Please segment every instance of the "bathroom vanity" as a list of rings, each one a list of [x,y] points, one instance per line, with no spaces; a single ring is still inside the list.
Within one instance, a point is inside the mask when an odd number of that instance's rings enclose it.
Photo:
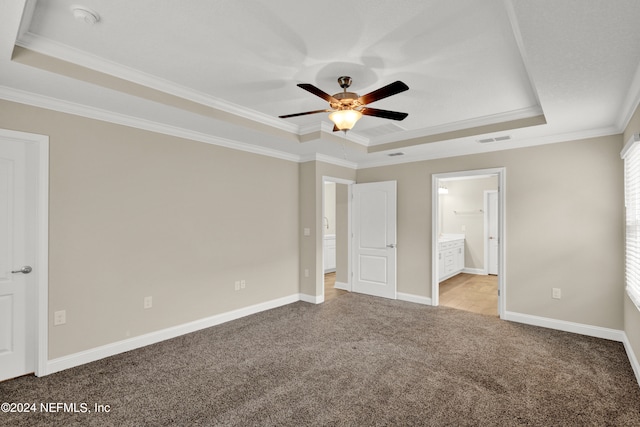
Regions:
[[[464,268],[465,264],[464,258],[465,254],[465,238],[464,234],[444,234],[439,238],[438,245],[438,264],[439,282],[441,282],[462,272]]]

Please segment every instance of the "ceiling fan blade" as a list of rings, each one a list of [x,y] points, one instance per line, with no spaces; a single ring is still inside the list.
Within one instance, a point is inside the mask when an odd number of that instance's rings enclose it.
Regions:
[[[390,96],[400,93],[409,89],[409,87],[404,83],[400,81],[397,81],[360,97],[358,100],[362,105],[368,104]]]
[[[320,113],[325,112],[329,112],[333,110],[326,109],[322,109],[324,110],[319,110],[304,112],[286,115],[279,116],[279,118],[287,118],[300,116],[305,115]]]
[[[335,103],[339,102],[337,99],[330,95],[313,85],[304,83],[303,83],[296,85],[299,87],[325,100],[330,103],[334,102]]]
[[[408,116],[408,113],[405,113],[393,111],[377,109],[373,108],[366,107],[359,111],[364,115],[373,116],[388,119],[400,121],[404,119]]]

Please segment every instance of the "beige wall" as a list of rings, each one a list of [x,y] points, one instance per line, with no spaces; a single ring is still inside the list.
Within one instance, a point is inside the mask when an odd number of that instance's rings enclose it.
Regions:
[[[0,101],[0,128],[50,135],[50,316],[55,310],[67,309],[67,325],[50,328],[49,356],[54,358],[299,292],[313,296],[322,296],[322,176],[327,176],[364,182],[396,180],[398,184],[398,292],[431,297],[431,174],[498,167],[506,167],[506,310],[616,329],[624,327],[638,355],[640,348],[640,315],[623,293],[623,219],[622,162],[619,155],[623,139],[620,135],[477,155],[355,170],[319,162],[294,163],[8,102]],[[143,296],[153,295],[154,308],[142,309]],[[563,299],[551,300],[552,287],[562,287]],[[246,279],[247,289],[234,292],[235,280]],[[628,129],[640,127],[640,116],[637,111]],[[303,236],[302,229],[310,228],[310,236]]]
[[[298,293],[298,221],[299,215],[298,164],[41,109],[0,101],[0,128],[50,135],[50,231],[49,312],[67,310],[67,324],[49,329],[49,358],[55,358],[247,306]],[[234,281],[246,279],[246,289],[234,291]],[[153,308],[143,309],[144,296],[153,296]]]
[[[620,158],[621,135],[611,136],[475,155],[358,170],[358,182],[398,180],[398,291],[427,297],[431,295],[431,174],[500,167],[506,167],[506,310],[514,312],[616,329],[622,329],[623,234],[621,224],[623,212],[623,185],[622,162]],[[551,299],[551,290],[554,286],[562,289],[562,300]]]
[[[300,266],[300,292],[306,296],[319,297],[324,295],[324,288],[322,257],[322,198],[323,176],[355,181],[356,170],[316,161],[311,161],[299,164],[300,178]],[[310,236],[305,236],[303,232],[304,228],[310,228]],[[308,278],[305,274],[306,269],[309,273]]]

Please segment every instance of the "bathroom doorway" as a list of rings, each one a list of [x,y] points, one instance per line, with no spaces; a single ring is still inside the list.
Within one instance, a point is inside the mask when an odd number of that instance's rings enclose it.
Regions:
[[[478,313],[503,317],[504,311],[504,261],[501,241],[504,237],[503,207],[504,203],[504,168],[457,172],[433,175],[432,232],[433,236],[432,247],[432,305],[442,305]]]

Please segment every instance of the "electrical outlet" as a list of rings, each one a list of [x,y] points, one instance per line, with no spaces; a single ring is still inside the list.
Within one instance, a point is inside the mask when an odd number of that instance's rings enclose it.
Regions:
[[[552,298],[555,299],[561,299],[561,289],[559,288],[552,288]]]
[[[144,309],[147,309],[152,308],[152,297],[150,296],[146,296],[148,297],[144,297],[143,305]]]
[[[235,291],[239,291],[240,289],[240,281],[235,281],[235,284],[234,285]]]
[[[304,275],[305,277],[309,277],[309,269],[305,269],[304,271]]]
[[[54,326],[62,325],[66,323],[66,310],[62,310],[54,312]]]
[[[241,280],[240,285],[241,289],[245,289],[246,285],[246,281],[245,280]]]

